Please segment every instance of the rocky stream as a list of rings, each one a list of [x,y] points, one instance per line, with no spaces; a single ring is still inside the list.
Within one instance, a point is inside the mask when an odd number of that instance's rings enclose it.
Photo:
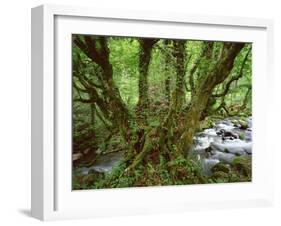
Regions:
[[[238,117],[219,120],[210,128],[205,129],[194,136],[194,142],[191,154],[201,163],[203,174],[207,176],[211,175],[212,173],[211,169],[217,164],[221,162],[226,164],[230,164],[236,156],[247,156],[251,157],[252,153],[252,116],[242,120]],[[110,173],[113,167],[117,165],[122,160],[123,156],[123,152],[112,152],[114,153],[105,154],[98,157],[93,166],[76,168],[74,173],[81,175],[86,175],[92,172],[101,173]]]

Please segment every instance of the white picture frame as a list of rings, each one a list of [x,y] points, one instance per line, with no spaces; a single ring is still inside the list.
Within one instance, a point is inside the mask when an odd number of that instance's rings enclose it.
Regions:
[[[32,193],[31,212],[33,217],[43,220],[49,220],[93,217],[180,211],[215,208],[243,207],[271,205],[273,201],[273,179],[267,176],[267,172],[271,172],[273,160],[273,151],[269,147],[268,140],[262,139],[266,134],[267,128],[266,121],[268,116],[267,107],[270,103],[266,97],[270,95],[273,79],[272,67],[273,57],[273,24],[272,20],[234,17],[187,15],[167,13],[141,12],[106,10],[77,7],[50,5],[44,5],[32,9],[32,187]],[[253,112],[254,128],[253,179],[252,183],[173,186],[141,188],[111,189],[84,191],[71,191],[71,149],[69,132],[71,128],[69,121],[71,117],[71,104],[69,98],[71,75],[69,64],[71,55],[69,43],[71,33],[114,35],[152,37],[156,36],[160,37],[202,39],[253,42]],[[262,159],[260,154],[262,150],[266,150]],[[62,83],[62,79],[67,82]]]

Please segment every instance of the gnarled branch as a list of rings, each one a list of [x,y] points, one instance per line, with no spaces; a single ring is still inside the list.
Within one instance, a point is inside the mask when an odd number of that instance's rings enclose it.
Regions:
[[[221,97],[226,95],[229,91],[231,84],[235,81],[239,80],[243,75],[243,70],[248,57],[251,51],[251,49],[250,47],[246,54],[241,65],[240,70],[237,76],[232,77],[227,83],[226,82],[225,88],[223,92],[218,94],[213,94],[212,97]]]

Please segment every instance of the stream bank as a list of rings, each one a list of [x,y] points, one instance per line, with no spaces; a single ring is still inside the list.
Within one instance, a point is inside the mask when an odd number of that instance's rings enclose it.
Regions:
[[[212,176],[216,168],[219,168],[223,163],[227,166],[232,164],[236,157],[245,157],[251,160],[252,152],[252,116],[244,119],[237,117],[233,117],[216,121],[211,127],[197,133],[196,134],[193,139],[194,140],[191,154],[200,164],[202,168],[202,174],[205,176]],[[109,174],[115,166],[118,165],[123,158],[123,153],[119,151],[107,154],[100,155],[92,166],[75,168],[74,171],[75,175],[79,175],[84,176],[92,173],[101,174]]]

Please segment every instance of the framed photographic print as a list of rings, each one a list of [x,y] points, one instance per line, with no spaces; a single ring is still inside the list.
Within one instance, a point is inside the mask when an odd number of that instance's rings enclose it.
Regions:
[[[272,21],[263,19],[186,15],[166,13],[138,12],[128,12],[48,5],[32,8],[32,216],[44,220],[180,211],[199,209],[270,205],[272,201],[272,179],[268,176],[272,166],[272,152],[266,139],[267,101],[272,81]]]

